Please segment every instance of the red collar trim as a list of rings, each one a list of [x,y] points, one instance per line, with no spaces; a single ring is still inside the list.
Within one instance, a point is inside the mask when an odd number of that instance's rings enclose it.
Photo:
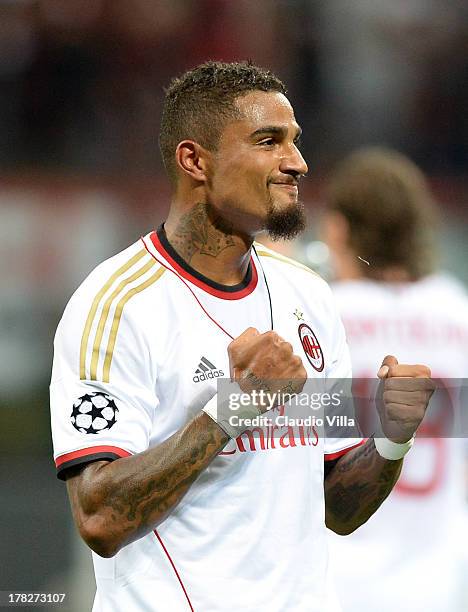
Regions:
[[[168,252],[164,247],[155,231],[150,234],[150,238],[155,248],[170,264],[178,274],[191,283],[210,294],[221,299],[231,300],[235,300],[243,298],[253,292],[257,285],[258,281],[258,275],[254,260],[251,255],[250,261],[251,269],[251,278],[248,284],[240,289],[232,291],[227,285],[226,288],[222,285],[204,277],[187,264],[183,266],[176,261]],[[216,283],[217,287],[212,286]]]

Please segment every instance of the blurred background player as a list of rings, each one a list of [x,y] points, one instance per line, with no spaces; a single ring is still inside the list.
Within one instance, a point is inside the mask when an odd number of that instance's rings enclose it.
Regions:
[[[436,212],[430,191],[420,170],[407,158],[391,150],[371,148],[356,151],[345,159],[330,178],[327,208],[323,226],[324,238],[330,249],[337,281],[334,290],[345,326],[351,351],[354,381],[361,396],[369,392],[365,387],[373,376],[372,366],[380,353],[396,353],[404,360],[416,363],[422,360],[431,367],[433,377],[445,379],[466,378],[468,373],[468,300],[461,285],[449,277],[435,272],[435,250],[434,232]],[[411,454],[406,457],[399,482],[378,513],[356,532],[344,539],[331,535],[332,555],[336,571],[336,582],[344,611],[374,612],[400,609],[430,612],[452,612],[460,609],[461,540],[466,519],[463,479],[464,454],[458,438],[443,438],[444,416],[436,412],[418,437]]]

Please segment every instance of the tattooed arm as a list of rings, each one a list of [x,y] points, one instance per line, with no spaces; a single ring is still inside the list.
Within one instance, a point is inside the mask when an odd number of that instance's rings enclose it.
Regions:
[[[75,521],[84,540],[96,553],[104,557],[112,557],[124,546],[148,533],[156,527],[179,502],[191,485],[229,440],[227,435],[206,413],[200,413],[182,429],[158,446],[136,455],[119,459],[113,462],[101,461],[93,462],[78,470],[70,471],[67,481],[67,487]]]
[[[365,444],[349,452],[338,460],[325,479],[326,525],[340,535],[349,534],[369,519],[390,493],[400,474],[403,460],[385,460],[377,451],[372,437]],[[377,407],[384,435],[397,444],[406,442],[412,438],[423,418],[434,388],[430,370],[426,366],[399,364],[394,356],[386,356],[378,373],[381,382],[381,397],[378,398]]]
[[[221,427],[204,412],[200,412],[187,425],[161,444],[142,453],[110,462],[98,461],[78,470],[68,472],[67,487],[75,521],[84,540],[98,555],[112,557],[124,546],[152,531],[176,506],[196,479],[224,447],[230,438]],[[232,375],[250,390],[263,386],[263,380],[284,382],[283,378],[295,382],[294,390],[301,390],[306,378],[306,372],[300,358],[293,354],[292,346],[272,331],[261,334],[254,328],[248,328],[227,347]]]
[[[387,497],[397,481],[401,471],[403,460],[386,460],[379,455],[375,447],[373,439],[369,438],[366,443],[359,447],[350,451],[336,462],[325,480],[326,526],[340,535],[346,535],[352,532],[369,519]]]

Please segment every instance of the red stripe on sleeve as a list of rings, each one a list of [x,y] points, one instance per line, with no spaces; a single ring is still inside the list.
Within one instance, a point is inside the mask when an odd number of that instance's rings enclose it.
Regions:
[[[60,456],[55,459],[55,463],[57,468],[63,464],[72,460],[90,455],[93,455],[97,453],[111,453],[120,457],[126,457],[131,455],[131,453],[125,450],[118,447],[110,446],[93,446],[64,454]]]

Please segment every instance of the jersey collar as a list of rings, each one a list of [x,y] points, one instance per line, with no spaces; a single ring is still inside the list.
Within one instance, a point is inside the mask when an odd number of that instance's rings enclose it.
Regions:
[[[150,238],[155,248],[170,264],[178,274],[193,284],[214,296],[223,299],[234,300],[243,298],[250,294],[257,287],[258,277],[257,270],[252,256],[251,256],[246,275],[241,283],[231,286],[218,283],[208,278],[190,266],[177,252],[168,241],[164,228],[164,223],[156,231],[150,234]]]

